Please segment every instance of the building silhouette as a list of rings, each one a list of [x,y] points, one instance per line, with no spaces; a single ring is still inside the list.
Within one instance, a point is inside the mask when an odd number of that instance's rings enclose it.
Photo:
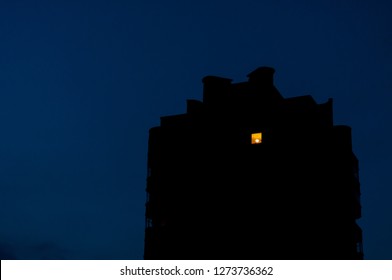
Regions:
[[[362,231],[355,221],[361,217],[360,188],[358,173],[358,161],[352,150],[351,127],[333,124],[332,99],[318,105],[310,95],[284,99],[273,84],[274,68],[260,67],[249,74],[246,82],[234,83],[229,79],[212,76],[204,77],[203,101],[187,100],[187,113],[178,115],[161,117],[160,126],[151,128],[149,136],[145,240],[144,259],[363,259]]]

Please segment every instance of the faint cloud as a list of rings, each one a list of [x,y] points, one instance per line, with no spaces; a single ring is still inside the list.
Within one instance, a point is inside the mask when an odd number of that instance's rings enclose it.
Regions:
[[[10,237],[8,240],[3,238],[3,240],[0,244],[0,259],[5,260],[58,260],[67,259],[69,252],[54,242],[50,241],[18,240],[14,240]]]
[[[11,247],[7,244],[1,243],[0,246],[0,259],[3,260],[13,260],[17,259]]]
[[[66,255],[68,251],[60,247],[56,244],[52,242],[42,242],[37,244],[32,244],[31,246],[26,248],[27,250],[26,254],[27,253],[31,255],[31,259],[52,260],[56,260],[67,259]]]

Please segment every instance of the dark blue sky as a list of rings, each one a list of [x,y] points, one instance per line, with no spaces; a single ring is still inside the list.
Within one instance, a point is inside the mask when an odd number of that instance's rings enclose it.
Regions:
[[[208,74],[232,78],[237,82],[245,81],[248,73],[260,66],[267,65],[276,68],[275,84],[284,97],[311,94],[317,102],[324,103],[331,96],[334,100],[334,120],[336,124],[347,124],[353,128],[353,149],[359,159],[363,217],[358,223],[363,227],[365,259],[392,259],[392,180],[391,174],[392,34],[392,1],[347,0],[293,1],[230,0],[222,1],[207,0],[189,1],[62,0],[54,1],[2,0],[0,7],[0,258],[41,259],[141,259],[143,255],[145,187],[148,128],[159,124],[159,116],[185,113],[186,99],[202,99],[202,78]]]

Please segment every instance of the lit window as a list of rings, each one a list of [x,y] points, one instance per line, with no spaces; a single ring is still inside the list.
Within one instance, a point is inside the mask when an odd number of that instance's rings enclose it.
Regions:
[[[258,133],[252,133],[251,136],[251,144],[261,144],[262,142],[262,133],[260,132]]]

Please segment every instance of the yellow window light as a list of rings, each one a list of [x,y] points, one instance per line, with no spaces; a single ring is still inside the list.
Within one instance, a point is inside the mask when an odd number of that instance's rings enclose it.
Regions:
[[[252,133],[251,136],[251,144],[261,144],[262,142],[262,133],[260,132],[258,133]]]

